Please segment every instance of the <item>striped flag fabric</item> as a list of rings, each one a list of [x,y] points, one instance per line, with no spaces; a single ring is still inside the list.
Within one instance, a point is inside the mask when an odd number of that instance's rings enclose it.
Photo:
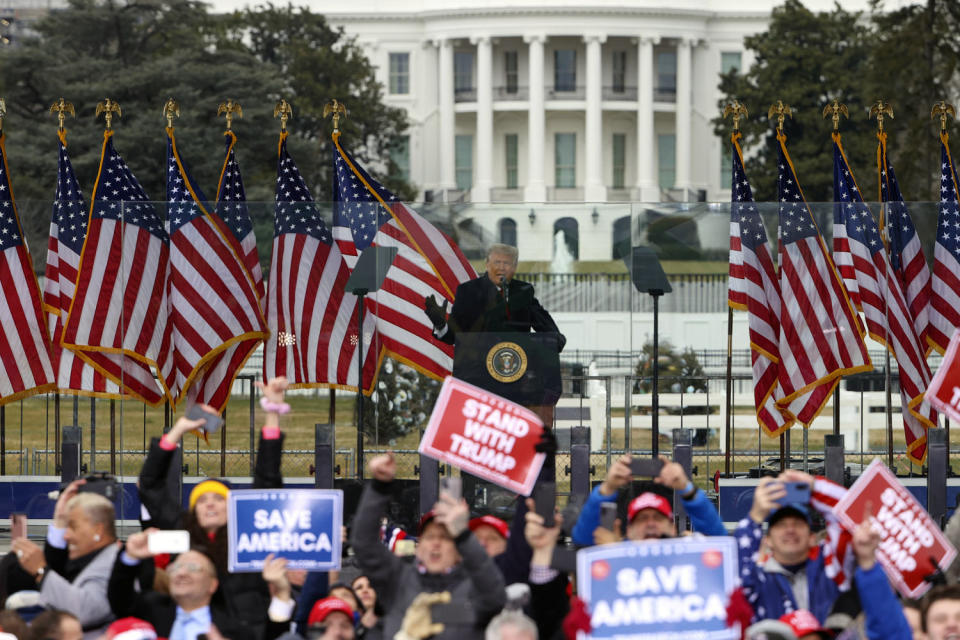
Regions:
[[[887,347],[898,363],[901,401],[908,457],[922,465],[926,450],[926,428],[937,427],[937,413],[923,398],[931,376],[925,357],[925,345],[917,335],[900,281],[888,258],[878,225],[864,202],[844,153],[839,133],[834,133],[834,258],[849,292],[857,291],[856,300],[865,317],[867,330],[873,339]]]
[[[839,275],[828,253],[806,202],[785,145],[786,137],[778,131],[778,151],[779,251],[781,303],[779,349],[781,359],[778,378],[783,394],[777,405],[807,427],[821,411],[841,376],[872,369],[860,325]]]
[[[236,135],[231,131],[225,131],[226,152],[217,191],[216,214],[229,232],[227,237],[249,272],[262,306],[265,296],[265,288],[254,231],[247,205],[244,187],[239,165],[235,156]]]
[[[108,378],[69,349],[64,349],[61,345],[64,326],[75,291],[82,248],[86,236],[87,220],[86,207],[66,147],[66,130],[58,131],[59,143],[57,186],[50,227],[45,274],[44,300],[51,343],[51,355],[58,388],[63,392],[100,397],[121,398],[119,385]]]
[[[266,304],[267,320],[271,335],[264,348],[264,379],[285,375],[293,388],[316,387],[357,388],[356,364],[358,339],[354,325],[355,296],[344,293],[349,271],[326,223],[287,148],[288,132],[283,131],[279,142],[273,243]],[[365,346],[369,349],[370,341],[365,339]]]
[[[457,285],[477,277],[475,272],[455,243],[370,176],[356,160],[341,146],[339,132],[334,132],[334,175],[334,237],[351,271],[362,252],[372,245],[395,247],[399,250],[380,289],[367,297],[369,316],[375,319],[375,330],[369,340],[377,346],[365,356],[363,391],[371,394],[376,378],[376,369],[385,354],[435,379],[443,379],[452,371],[453,347],[434,339],[431,322],[423,311],[424,299],[429,296],[452,302]]]
[[[175,403],[187,396],[222,411],[228,401],[234,378],[252,352],[268,335],[255,285],[241,255],[235,251],[224,222],[208,211],[203,194],[196,185],[179,153],[173,128],[167,128],[167,223],[170,242],[169,295],[169,316],[173,334],[175,381],[171,389]]]
[[[99,169],[93,190],[74,297],[64,328],[62,343],[119,385],[125,393],[156,406],[172,399],[169,390],[174,383],[171,327],[168,322],[167,280],[169,264],[169,238],[160,219],[141,186],[113,145],[113,130],[106,130],[104,136]]]
[[[33,270],[33,265],[22,229],[12,191],[5,146],[5,135],[0,129],[0,254],[0,290],[2,297],[0,308],[0,400],[2,405],[36,394],[55,390],[55,377],[51,362],[49,345],[43,312],[40,288]]]
[[[780,314],[781,301],[778,281],[769,246],[768,237],[743,166],[742,150],[738,141],[743,135],[738,132],[731,137],[732,153],[731,215],[730,228],[730,266],[728,292],[728,302],[731,307],[748,312],[752,370],[757,420],[764,432],[775,437],[792,425],[793,420],[783,415],[775,404],[780,395],[778,386]]]
[[[924,346],[924,353],[928,356],[933,347],[930,340],[929,311],[931,292],[931,280],[930,273],[917,232],[900,190],[892,164],[887,156],[887,134],[881,131],[878,135],[878,172],[880,176],[881,199],[884,204],[885,224],[887,235],[890,260],[907,302],[915,331]]]
[[[934,252],[933,274],[931,284],[931,298],[929,310],[929,342],[940,354],[944,353],[954,332],[960,325],[960,206],[958,202],[958,192],[957,177],[949,147],[947,132],[941,132],[941,173],[937,231]]]

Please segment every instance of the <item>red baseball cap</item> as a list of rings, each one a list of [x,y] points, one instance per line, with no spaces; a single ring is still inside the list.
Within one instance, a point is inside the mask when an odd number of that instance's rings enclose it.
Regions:
[[[422,515],[419,521],[417,531],[417,536],[421,536],[427,524],[434,519],[437,515],[435,511],[431,509]]]
[[[816,633],[828,638],[834,636],[831,632],[823,627],[818,620],[810,611],[801,609],[781,616],[779,620],[791,627],[797,638]]]
[[[150,623],[138,618],[132,617],[126,617],[117,620],[110,624],[106,631],[106,637],[112,640],[157,640],[157,635],[155,629]]]
[[[496,530],[499,535],[505,539],[509,539],[509,526],[505,521],[488,514],[470,520],[469,525],[469,529],[473,531],[482,526],[489,526]]]
[[[345,614],[353,622],[353,611],[349,604],[343,600],[335,597],[328,597],[317,601],[313,606],[308,617],[308,626],[312,626],[316,624],[321,624],[331,613],[339,611]]]
[[[652,492],[644,492],[631,501],[628,507],[628,522],[631,522],[640,511],[647,509],[654,509],[663,515],[668,518],[673,518],[672,508],[669,501],[664,497]]]

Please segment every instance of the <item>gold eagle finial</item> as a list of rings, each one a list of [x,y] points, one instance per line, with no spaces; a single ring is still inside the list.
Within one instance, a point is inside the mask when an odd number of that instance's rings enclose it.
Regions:
[[[121,106],[115,101],[107,98],[102,102],[97,104],[95,114],[95,116],[99,116],[102,112],[105,116],[105,125],[107,130],[110,130],[112,126],[112,119],[114,112],[118,118],[122,117]]]
[[[747,108],[736,100],[734,100],[726,105],[723,112],[723,118],[725,119],[731,114],[733,118],[734,131],[737,132],[740,130],[740,120],[748,116],[748,112]]]
[[[218,118],[222,114],[226,114],[225,118],[227,131],[230,131],[232,126],[232,120],[235,114],[237,118],[243,118],[243,113],[240,103],[231,99],[229,99],[224,102],[221,102],[218,107],[217,114]]]
[[[940,117],[941,128],[941,132],[946,131],[947,119],[948,116],[956,118],[956,112],[953,105],[942,100],[934,105],[931,112],[931,118]]]
[[[777,131],[782,132],[784,120],[788,116],[792,118],[792,111],[789,105],[784,104],[781,100],[778,100],[776,105],[772,105],[768,111],[768,119],[772,119],[775,114],[777,117]]]
[[[286,100],[281,98],[275,106],[273,117],[279,117],[281,122],[281,131],[285,131],[288,120],[293,116],[293,110],[291,105]]]
[[[326,118],[332,114],[334,134],[339,132],[339,124],[340,118],[346,118],[347,112],[345,105],[334,98],[324,106],[323,117]]]
[[[887,116],[891,119],[894,119],[894,113],[892,107],[889,102],[886,102],[880,99],[869,109],[869,117],[877,119],[878,125],[878,132],[883,132],[883,125],[884,117]]]
[[[68,114],[75,117],[75,108],[73,104],[62,97],[51,105],[49,112],[51,114],[56,113],[58,117],[58,131],[64,131],[64,126],[66,114]]]
[[[165,103],[162,109],[162,115],[167,119],[167,128],[173,129],[173,119],[176,117],[180,117],[180,105],[175,99],[171,97]]]
[[[839,103],[837,99],[834,99],[832,103],[824,107],[823,112],[823,118],[832,117],[833,129],[835,132],[839,130],[840,115],[849,118],[849,112],[847,106],[844,104]]]

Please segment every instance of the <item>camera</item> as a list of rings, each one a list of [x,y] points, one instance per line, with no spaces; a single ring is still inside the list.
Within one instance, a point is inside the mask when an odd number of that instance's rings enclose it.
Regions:
[[[118,495],[119,491],[118,483],[114,475],[103,472],[95,472],[83,477],[87,482],[79,487],[79,492],[84,493],[93,493],[101,495],[113,502]]]

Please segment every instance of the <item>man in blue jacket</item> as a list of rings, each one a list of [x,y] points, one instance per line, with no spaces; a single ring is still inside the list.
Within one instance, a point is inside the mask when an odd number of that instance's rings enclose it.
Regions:
[[[572,531],[572,539],[577,546],[587,546],[616,539],[618,533],[601,528],[601,505],[605,502],[615,503],[620,490],[632,480],[630,467],[631,455],[623,455],[611,466],[604,481],[594,489],[588,498]],[[679,492],[694,531],[709,536],[719,536],[727,533],[717,511],[704,493],[690,481],[681,465],[661,456],[663,466],[659,475],[654,482]],[[677,532],[670,503],[667,499],[653,492],[644,492],[635,498],[628,507],[626,537],[631,540],[657,539],[676,536]]]

